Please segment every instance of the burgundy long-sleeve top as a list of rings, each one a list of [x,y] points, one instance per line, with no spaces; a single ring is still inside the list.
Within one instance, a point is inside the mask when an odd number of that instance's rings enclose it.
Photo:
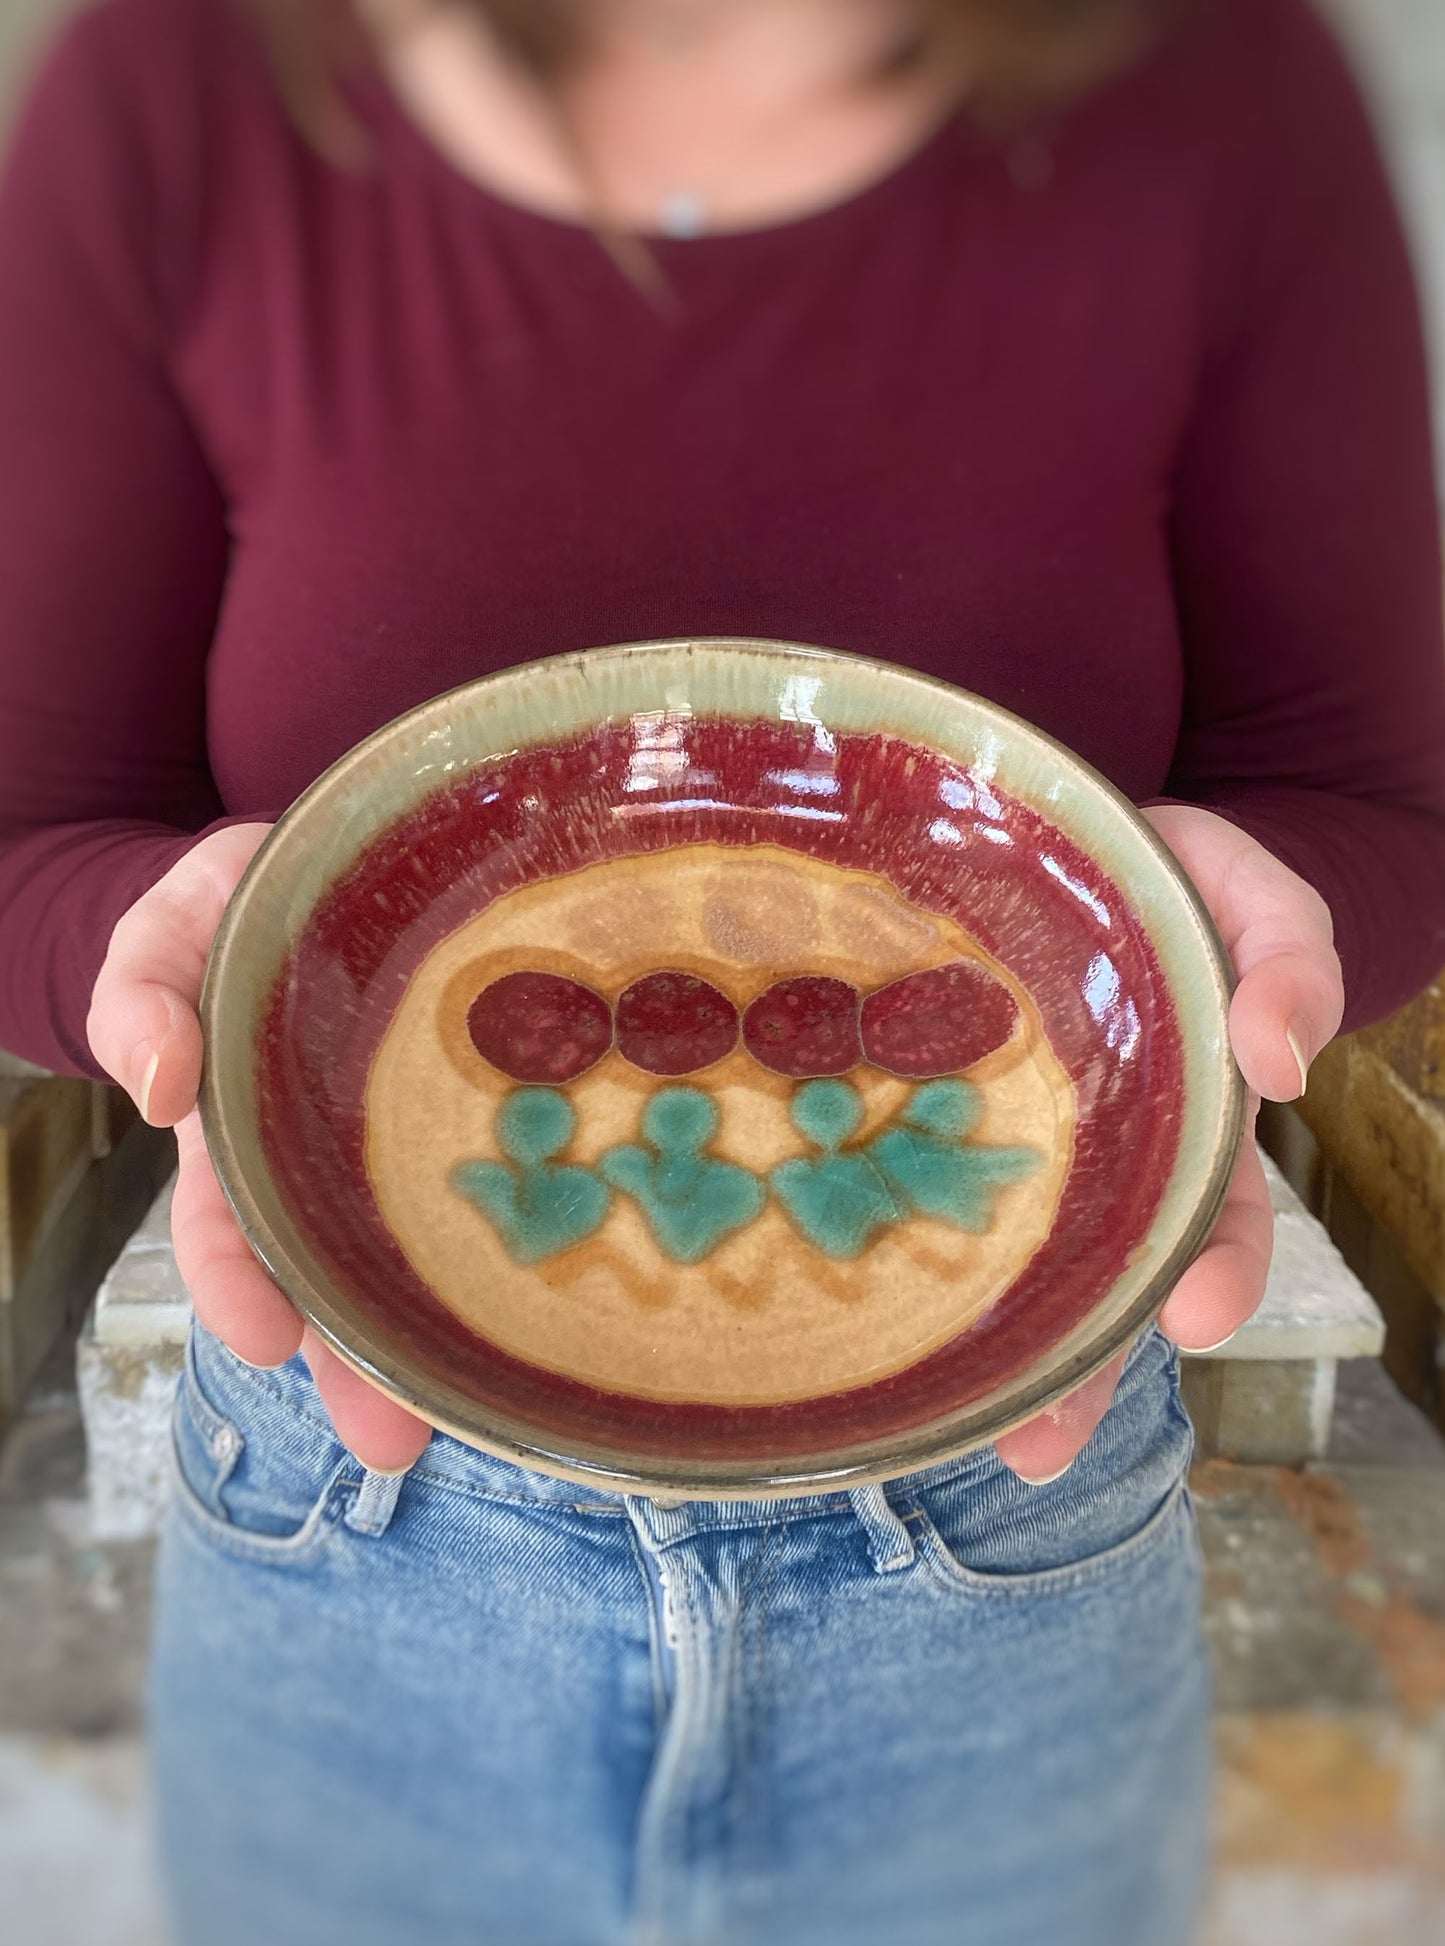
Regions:
[[[1335,48],[1299,0],[1212,0],[1198,24],[1049,126],[988,141],[957,120],[883,181],[825,212],[756,232],[655,244],[672,303],[642,295],[585,229],[512,206],[462,178],[420,137],[377,77],[357,85],[374,164],[347,174],[311,153],[286,122],[258,54],[222,0],[110,0],[65,33],[23,116],[0,196],[0,1043],[60,1068],[87,1071],[86,1004],[115,919],[215,820],[274,817],[335,756],[394,714],[455,683],[532,657],[609,642],[694,634],[786,637],[889,657],[995,698],[1076,748],[1137,801],[1168,793],[1231,815],[1319,888],[1333,909],[1354,1023],[1395,1005],[1445,962],[1445,654],[1422,344],[1407,258],[1367,123]]]

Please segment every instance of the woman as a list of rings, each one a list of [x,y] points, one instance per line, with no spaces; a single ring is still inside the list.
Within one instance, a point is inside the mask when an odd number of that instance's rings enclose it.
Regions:
[[[898,659],[995,697],[1076,747],[1149,811],[1216,914],[1240,972],[1231,1037],[1252,1091],[1289,1100],[1329,1035],[1397,1005],[1445,959],[1445,672],[1422,354],[1408,267],[1370,136],[1336,54],[1300,0],[1075,0],[464,0],[228,7],[223,0],[110,0],[67,34],[32,99],[0,199],[1,1041],[66,1070],[111,1073],[182,1146],[174,1234],[200,1319],[177,1412],[178,1499],[160,1574],[153,1719],[165,1844],[183,1938],[229,1942],[867,1942],[1171,1946],[1192,1931],[1205,1815],[1207,1704],[1174,1343],[1212,1347],[1259,1302],[1268,1252],[1269,1202],[1251,1149],[1214,1238],[1128,1359],[987,1453],[858,1495],[681,1507],[568,1487],[434,1438],[304,1335],[226,1215],[196,1127],[198,977],[219,913],[271,817],[358,737],[433,692],[520,659],[611,641],[704,633],[798,638]]]

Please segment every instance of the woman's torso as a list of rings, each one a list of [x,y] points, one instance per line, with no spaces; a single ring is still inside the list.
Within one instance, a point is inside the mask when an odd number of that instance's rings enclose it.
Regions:
[[[1170,481],[1198,382],[1211,251],[1211,172],[1221,152],[1209,62],[1161,55],[1053,128],[988,143],[954,123],[880,184],[828,212],[771,230],[653,246],[672,298],[661,307],[630,284],[588,231],[513,208],[464,181],[413,131],[377,80],[359,91],[375,165],[350,177],[307,152],[210,6],[190,0],[191,32],[208,34],[202,169],[187,183],[195,253],[172,276],[176,380],[227,503],[232,554],[208,672],[209,756],[227,810],[274,815],[329,761],[378,724],[439,690],[518,661],[603,643],[663,636],[741,634],[805,640],[895,659],[991,696],[1070,742],[1137,799],[1164,786],[1179,725],[1184,676],[1169,554]]]

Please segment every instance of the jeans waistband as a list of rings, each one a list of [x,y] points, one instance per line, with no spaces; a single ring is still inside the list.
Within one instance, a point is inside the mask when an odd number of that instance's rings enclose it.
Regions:
[[[582,1484],[520,1465],[438,1432],[410,1471],[413,1478],[429,1479],[483,1498],[564,1505],[590,1511],[618,1513],[643,1503],[666,1514],[665,1527],[685,1526],[689,1531],[769,1523],[809,1517],[859,1504],[857,1488],[761,1499],[708,1499],[663,1493],[640,1494]],[[329,1419],[301,1355],[276,1368],[248,1368],[205,1330],[195,1327],[191,1356],[202,1393],[222,1412],[237,1385],[266,1391],[275,1406],[332,1433]],[[887,1503],[904,1507],[917,1491],[994,1471],[1001,1464],[991,1445],[889,1481],[882,1490]],[[1153,1327],[1133,1347],[1120,1386],[1140,1382],[1151,1369],[1165,1366],[1175,1354]],[[873,1504],[877,1505],[877,1490],[867,1489]]]

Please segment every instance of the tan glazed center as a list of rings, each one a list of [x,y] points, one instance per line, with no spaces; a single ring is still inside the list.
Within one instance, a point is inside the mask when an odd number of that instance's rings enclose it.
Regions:
[[[738,849],[702,844],[601,863],[506,894],[436,947],[413,976],[375,1057],[366,1092],[366,1164],[382,1216],[418,1275],[473,1331],[520,1359],[593,1386],[655,1398],[741,1405],[780,1403],[857,1387],[903,1369],[968,1326],[1009,1284],[1048,1234],[1070,1165],[1074,1094],[1026,994],[954,923],[910,906],[886,880],[771,846]],[[493,1123],[515,1084],[474,1051],[465,1021],[472,999],[501,974],[525,969],[570,976],[612,1000],[636,977],[668,968],[702,975],[743,1007],[781,976],[811,974],[847,979],[863,991],[962,957],[983,961],[1011,987],[1022,1021],[1009,1042],[967,1072],[983,1106],[969,1142],[1036,1149],[1040,1164],[1026,1179],[999,1187],[982,1235],[918,1214],[880,1234],[855,1260],[829,1258],[796,1227],[776,1199],[697,1264],[675,1263],[659,1248],[637,1203],[619,1194],[592,1236],[534,1265],[516,1263],[487,1219],[450,1184],[458,1163],[504,1159]],[[798,1083],[765,1070],[742,1048],[678,1083],[639,1071],[614,1050],[565,1090],[577,1113],[577,1132],[557,1161],[590,1166],[617,1143],[637,1143],[649,1098],[678,1084],[712,1095],[722,1119],[707,1154],[765,1176],[779,1161],[812,1153],[788,1114]],[[864,1064],[847,1077],[865,1099],[864,1143],[902,1109],[914,1085]]]

